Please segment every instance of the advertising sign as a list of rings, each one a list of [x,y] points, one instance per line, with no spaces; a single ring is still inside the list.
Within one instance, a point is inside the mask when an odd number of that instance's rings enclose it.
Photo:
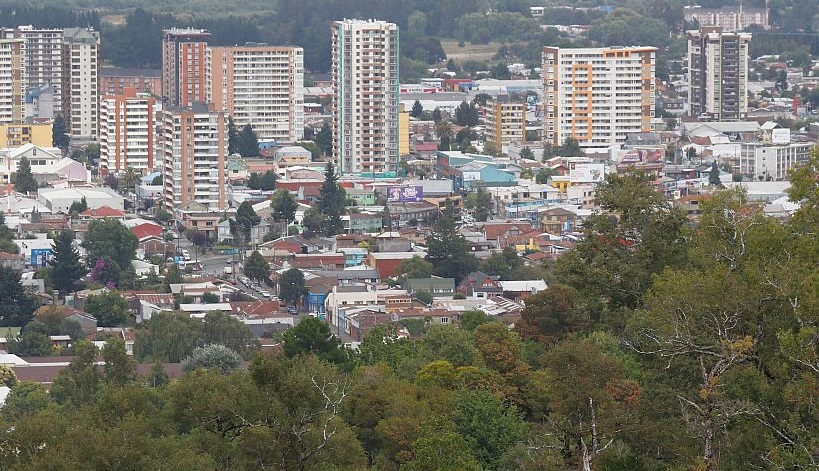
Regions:
[[[388,197],[388,202],[420,202],[423,198],[423,186],[411,186],[407,187],[388,187],[387,195]]]
[[[771,142],[774,144],[789,144],[791,140],[790,129],[788,128],[776,128],[771,130]]]
[[[605,174],[605,168],[604,164],[577,163],[575,164],[570,164],[570,181],[574,183],[597,183],[603,181]]]
[[[52,255],[52,250],[47,248],[45,249],[32,249],[31,251],[30,264],[34,267],[46,267],[48,261]]]

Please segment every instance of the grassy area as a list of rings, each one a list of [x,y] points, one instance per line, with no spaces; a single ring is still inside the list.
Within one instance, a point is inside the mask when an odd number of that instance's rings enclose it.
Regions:
[[[503,44],[499,42],[491,42],[488,44],[477,44],[463,43],[464,47],[460,47],[458,40],[444,40],[442,44],[448,59],[454,59],[458,64],[468,60],[485,61],[491,61],[493,56],[499,51]]]

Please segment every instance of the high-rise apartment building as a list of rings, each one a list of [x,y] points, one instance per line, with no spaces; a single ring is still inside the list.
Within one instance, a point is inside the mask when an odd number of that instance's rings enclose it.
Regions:
[[[373,20],[344,20],[334,22],[332,32],[333,133],[333,157],[337,161],[340,172],[347,174],[393,175],[398,169],[399,123],[399,91],[398,80],[399,38],[397,25],[383,21]]]
[[[98,80],[100,35],[92,29],[78,28],[66,28],[64,32],[63,42],[62,111],[65,117],[67,130],[71,136],[83,138],[96,138],[98,131]]]
[[[24,63],[25,59],[25,39],[0,39],[0,124],[22,123],[25,115],[25,93],[26,79]]]
[[[155,130],[155,100],[150,94],[137,94],[134,88],[126,88],[122,95],[107,95],[100,98],[99,140],[100,148],[100,168],[103,174],[110,172],[121,172],[130,167],[144,174],[153,171],[155,152],[154,144]]]
[[[43,105],[42,108],[51,110],[55,114],[60,114],[62,110],[63,99],[62,95],[63,61],[62,51],[64,34],[62,29],[47,29],[35,28],[31,25],[14,28],[4,28],[0,34],[3,38],[12,39],[23,39],[25,51],[25,71],[26,79],[24,88],[26,92],[33,90],[46,85],[50,85],[52,103]]]
[[[518,101],[510,100],[508,96],[498,96],[496,99],[488,102],[485,108],[486,114],[486,137],[487,141],[494,142],[498,147],[507,146],[512,143],[521,143],[526,141],[526,113],[527,105],[525,101]]]
[[[699,30],[688,31],[688,86],[689,92],[688,111],[691,116],[706,118],[719,121],[735,121],[744,119],[747,113],[748,53],[751,34],[726,32],[718,27],[704,27]]]
[[[569,136],[577,139],[581,148],[601,150],[623,142],[627,133],[651,132],[651,119],[654,115],[655,93],[655,73],[656,47],[596,48],[579,48],[565,49],[546,46],[543,51],[544,111],[544,123],[543,138],[554,146],[562,145]]]
[[[206,77],[205,73],[207,44],[211,33],[201,29],[175,29],[164,30],[162,49],[162,91],[164,100],[170,105],[179,106],[189,106],[196,102],[206,102]]]
[[[226,207],[226,171],[227,139],[227,119],[224,113],[212,110],[211,106],[198,102],[189,107],[169,107],[157,113],[157,122],[156,157],[163,165],[164,204],[167,209],[174,209],[191,202],[196,202],[206,207],[208,211],[223,211]]]
[[[207,102],[214,104],[216,111],[222,111],[232,117],[236,126],[240,128],[248,123],[252,126],[260,141],[294,142],[303,139],[304,117],[304,81],[303,49],[299,47],[279,47],[256,43],[249,43],[244,46],[230,47],[208,47],[206,56]]]

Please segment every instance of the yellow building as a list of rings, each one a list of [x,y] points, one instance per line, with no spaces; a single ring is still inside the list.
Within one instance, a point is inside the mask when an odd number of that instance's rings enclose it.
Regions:
[[[410,154],[410,140],[409,119],[410,117],[409,112],[405,111],[404,106],[401,104],[399,114],[399,135],[398,139],[399,147],[399,156]]]
[[[30,143],[40,147],[52,147],[52,123],[38,123],[36,124],[4,124],[0,125],[0,148],[17,147]]]
[[[499,96],[498,99],[487,104],[486,109],[487,134],[486,139],[497,144],[499,146],[507,146],[512,143],[522,143],[526,141],[526,103],[510,101],[507,97]]]

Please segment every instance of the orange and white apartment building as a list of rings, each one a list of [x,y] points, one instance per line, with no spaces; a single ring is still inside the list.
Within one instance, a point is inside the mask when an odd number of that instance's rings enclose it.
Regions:
[[[559,146],[569,137],[575,137],[583,150],[601,150],[624,142],[628,133],[650,132],[655,103],[655,65],[657,49],[653,47],[593,48],[571,48],[543,47],[544,115],[543,138],[555,146]]]
[[[304,74],[303,51],[302,47],[272,46],[262,43],[249,43],[243,46],[227,47],[209,47],[206,52],[207,102],[214,104],[216,110],[221,111],[232,117],[238,128],[250,123],[261,142],[292,143],[303,139],[304,121]]]
[[[103,174],[110,172],[121,172],[130,167],[145,175],[154,170],[156,99],[147,93],[137,94],[134,88],[124,88],[122,95],[104,95],[100,101],[99,132],[100,154],[100,169]]]
[[[206,102],[206,50],[208,41],[211,35],[206,30],[198,29],[182,29],[174,28],[163,31],[162,54],[162,90],[164,101],[170,105],[179,106],[190,106],[193,102]]]

